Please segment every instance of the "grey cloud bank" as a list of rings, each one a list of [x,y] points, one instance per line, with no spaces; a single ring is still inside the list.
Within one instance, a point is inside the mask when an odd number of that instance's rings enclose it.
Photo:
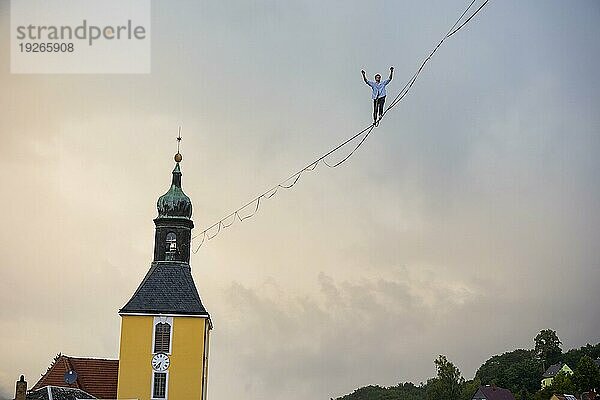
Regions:
[[[394,110],[345,167],[308,174],[298,186],[266,203],[255,218],[226,231],[192,258],[192,271],[203,300],[215,321],[208,395],[213,399],[327,398],[347,393],[361,385],[420,381],[434,375],[433,358],[445,353],[469,378],[488,357],[516,347],[531,347],[539,329],[556,329],[566,348],[600,341],[599,291],[600,172],[600,84],[597,77],[600,6],[595,1],[505,2],[493,2],[478,19],[437,54],[407,100]],[[370,120],[371,95],[360,79],[360,68],[380,73],[393,64],[396,74],[389,92],[395,94],[465,4],[458,1],[345,3],[345,7],[321,2],[178,2],[177,7],[161,1],[153,3],[152,75],[146,76],[15,76],[1,71],[0,168],[7,229],[1,230],[0,281],[0,329],[9,366],[0,367],[0,388],[9,396],[21,372],[33,383],[55,354],[117,357],[119,322],[116,312],[148,269],[156,200],[168,186],[176,127],[183,124],[184,188],[194,203],[194,220],[198,230],[212,223]],[[1,3],[0,23],[8,35],[7,5]],[[7,40],[0,47],[3,60],[9,55]]]

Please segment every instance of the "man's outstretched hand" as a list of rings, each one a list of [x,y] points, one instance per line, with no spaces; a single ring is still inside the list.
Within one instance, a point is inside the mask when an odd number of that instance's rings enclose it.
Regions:
[[[364,75],[365,75],[365,71],[363,70],[361,70],[361,74]]]
[[[394,68],[392,65],[390,68],[391,73],[392,71],[393,73]]]

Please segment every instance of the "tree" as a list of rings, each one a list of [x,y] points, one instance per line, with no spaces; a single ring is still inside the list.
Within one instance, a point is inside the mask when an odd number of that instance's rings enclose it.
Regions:
[[[471,400],[478,389],[481,385],[481,381],[479,379],[475,378],[475,379],[464,382],[462,386],[460,400]]]
[[[410,382],[400,383],[396,386],[390,387],[382,387],[375,385],[368,386],[357,389],[352,393],[339,398],[336,400],[422,400],[425,396],[425,387],[421,385],[417,386]]]
[[[443,355],[441,355],[433,361],[436,366],[437,377],[430,379],[427,384],[426,398],[430,400],[455,400],[459,398],[461,394],[462,387],[464,383],[464,379],[461,375],[460,370],[450,361]]]
[[[572,381],[570,374],[563,372],[565,371],[560,371],[553,379],[550,388],[550,392],[554,393],[565,394],[573,394],[576,388]]]
[[[434,362],[437,372],[436,377],[428,379],[426,384],[421,383],[418,385],[408,382],[389,387],[369,386],[358,389],[351,393],[336,400],[470,400],[480,385],[494,385],[511,390],[517,400],[549,400],[554,393],[567,393],[577,395],[595,386],[600,388],[600,369],[593,360],[600,358],[600,343],[592,345],[588,344],[578,349],[572,349],[561,354],[561,343],[555,331],[545,330],[535,337],[536,349],[519,349],[493,356],[480,366],[473,380],[465,381],[457,367],[444,356],[440,355]],[[574,368],[574,373],[570,375],[560,372],[554,379],[552,384],[540,390],[540,382],[542,374],[542,359],[545,363],[561,361]],[[551,356],[561,355],[557,360]]]
[[[370,385],[368,386],[359,388],[353,392],[353,393],[340,398],[338,400],[344,399],[344,400],[348,399],[357,400],[377,400],[381,398],[383,393],[386,389],[376,385]]]
[[[564,353],[561,357],[561,361],[572,367],[577,366],[581,358],[586,355],[593,359],[596,359],[600,358],[600,343],[594,345],[588,344],[584,346],[577,349],[571,349]]]
[[[407,382],[403,384],[401,383],[394,387],[387,388],[391,393],[387,396],[382,398],[382,400],[391,400],[395,399],[402,400],[422,400],[425,395],[425,388],[422,384],[419,386],[415,386],[412,382]]]
[[[534,394],[530,393],[527,389],[520,389],[522,390],[515,394],[515,399],[518,400],[534,400]]]
[[[587,355],[581,358],[575,369],[572,381],[575,385],[578,392],[581,393],[591,389],[600,387],[600,370],[593,360]]]
[[[518,349],[513,351],[493,356],[480,366],[476,373],[475,377],[481,380],[482,385],[496,385],[508,389],[515,395],[523,392],[525,398],[529,398],[525,393],[531,394],[536,392],[540,386],[541,364],[536,358],[533,350]]]
[[[535,348],[535,354],[542,362],[543,369],[545,369],[559,361],[559,359],[562,353],[561,344],[562,344],[555,331],[550,329],[540,330],[540,333],[534,338]]]

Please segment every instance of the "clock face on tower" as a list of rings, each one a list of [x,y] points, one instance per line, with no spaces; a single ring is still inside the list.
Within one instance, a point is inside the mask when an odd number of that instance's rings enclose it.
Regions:
[[[167,354],[163,353],[158,353],[153,356],[151,363],[153,369],[160,372],[165,371],[169,368],[170,362],[169,356]]]

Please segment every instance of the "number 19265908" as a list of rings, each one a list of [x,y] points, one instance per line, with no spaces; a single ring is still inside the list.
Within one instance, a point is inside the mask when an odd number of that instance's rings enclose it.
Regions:
[[[21,52],[34,53],[41,53],[64,52],[72,53],[74,50],[74,43],[41,43],[35,42],[31,43],[27,42],[25,43],[19,43],[19,47]]]

